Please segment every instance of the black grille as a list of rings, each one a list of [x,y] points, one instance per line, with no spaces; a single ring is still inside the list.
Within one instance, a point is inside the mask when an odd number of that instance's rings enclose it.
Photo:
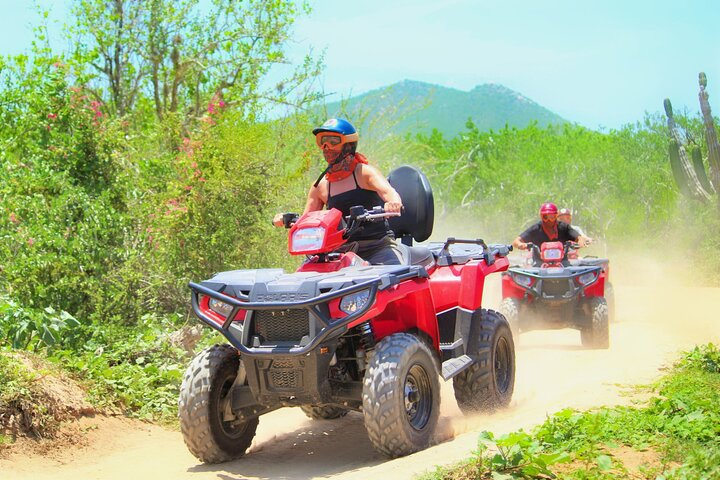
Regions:
[[[543,293],[548,296],[560,296],[564,295],[568,292],[569,288],[569,284],[568,279],[544,279],[542,285]]]
[[[290,370],[272,370],[270,371],[272,382],[274,387],[279,388],[298,388],[299,384],[299,379],[301,372]]]
[[[308,311],[303,309],[287,309],[285,310],[261,310],[255,311],[253,315],[255,332],[258,335],[265,341],[300,341],[303,336],[309,336],[309,322]]]
[[[272,368],[277,369],[291,369],[297,367],[296,362],[292,358],[288,359],[282,358],[272,360]]]

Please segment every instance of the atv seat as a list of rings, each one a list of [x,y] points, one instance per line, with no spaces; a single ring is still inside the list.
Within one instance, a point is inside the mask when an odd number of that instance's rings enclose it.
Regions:
[[[404,209],[401,216],[389,218],[389,224],[396,237],[404,244],[410,246],[413,240],[421,242],[429,238],[433,230],[434,214],[434,202],[432,190],[428,181],[424,174],[414,167],[405,165],[393,170],[388,177],[389,182],[401,197]]]
[[[404,265],[430,267],[435,261],[435,257],[429,248],[422,246],[409,246],[402,243],[398,243],[397,246],[402,256],[402,264]]]

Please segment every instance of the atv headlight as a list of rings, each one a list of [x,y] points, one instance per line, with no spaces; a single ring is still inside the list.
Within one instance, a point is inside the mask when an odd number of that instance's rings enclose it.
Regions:
[[[229,316],[231,312],[233,307],[231,305],[221,301],[214,298],[210,298],[209,303],[209,308],[213,311],[225,317]]]
[[[348,295],[342,298],[340,305],[340,310],[348,314],[352,314],[361,309],[366,305],[369,300],[370,296],[369,290],[362,290],[362,291]]]
[[[323,244],[326,229],[318,227],[314,227],[312,228],[302,228],[295,231],[292,236],[291,241],[292,250],[296,252],[300,252],[317,250],[321,248]]]
[[[558,249],[548,249],[543,251],[541,256],[543,261],[554,261],[561,260],[563,256],[562,250]]]
[[[593,282],[597,277],[597,272],[589,272],[584,274],[583,274],[578,277],[577,280],[581,285],[587,285]]]
[[[512,278],[518,285],[525,287],[529,287],[532,285],[533,281],[532,277],[526,276],[524,275],[514,274]]]

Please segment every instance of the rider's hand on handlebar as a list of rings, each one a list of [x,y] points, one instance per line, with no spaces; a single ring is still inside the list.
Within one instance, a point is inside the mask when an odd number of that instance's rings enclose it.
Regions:
[[[401,212],[402,207],[402,203],[398,202],[385,202],[384,207],[384,211],[387,213],[395,213],[400,214]]]
[[[520,250],[527,250],[529,249],[531,244],[529,243],[520,243],[519,246]]]
[[[273,217],[272,224],[276,227],[282,227],[284,226],[283,219],[283,215],[282,213],[278,213]]]
[[[588,246],[592,243],[592,239],[588,237],[580,236],[577,241],[577,243],[580,247],[584,247]]]

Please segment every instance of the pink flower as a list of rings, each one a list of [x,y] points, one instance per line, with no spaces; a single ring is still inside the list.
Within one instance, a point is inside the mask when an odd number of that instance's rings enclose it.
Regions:
[[[47,116],[48,119],[55,120],[57,118],[57,114],[52,113],[48,113]]]
[[[20,223],[20,221],[12,211],[9,216],[9,220],[11,223],[16,224]]]
[[[31,236],[30,238],[28,238],[27,242],[28,246],[32,247],[34,245],[35,241]]]

